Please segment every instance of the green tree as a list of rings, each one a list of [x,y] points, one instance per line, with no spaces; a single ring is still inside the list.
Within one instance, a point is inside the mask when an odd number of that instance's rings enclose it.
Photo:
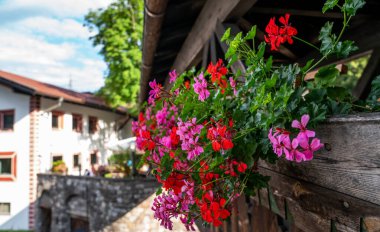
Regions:
[[[130,108],[136,106],[139,89],[140,70],[142,55],[141,49],[142,43],[143,19],[143,1],[139,0],[117,0],[105,8],[89,12],[85,17],[85,24],[95,35],[90,38],[95,46],[101,46],[100,54],[103,56],[108,68],[105,78],[105,85],[97,92],[106,99],[110,105],[114,107],[121,106],[126,106]]]

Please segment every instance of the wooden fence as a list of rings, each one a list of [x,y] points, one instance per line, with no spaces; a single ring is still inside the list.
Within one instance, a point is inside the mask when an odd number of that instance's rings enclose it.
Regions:
[[[325,145],[325,149],[317,154],[312,161],[299,164],[292,163],[282,159],[274,166],[265,162],[259,162],[259,172],[265,175],[271,176],[268,188],[260,190],[256,197],[251,198],[241,197],[237,200],[231,219],[218,228],[205,228],[201,230],[215,232],[244,232],[253,231],[258,232],[301,231],[305,232],[336,231],[352,232],[356,231],[365,232],[380,232],[380,113],[372,113],[342,117],[338,117],[330,119],[316,130],[318,136]]]

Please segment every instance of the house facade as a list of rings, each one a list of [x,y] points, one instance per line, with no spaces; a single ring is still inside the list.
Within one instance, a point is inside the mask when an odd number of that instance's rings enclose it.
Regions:
[[[107,164],[107,159],[112,153],[106,146],[129,136],[128,115],[124,109],[119,108],[114,110],[107,106],[104,101],[90,94],[80,93],[39,82],[20,76],[0,71],[0,205],[0,229],[34,229],[34,224],[37,181],[36,177],[38,173],[50,173],[53,162],[61,160],[67,165],[66,173],[70,175],[83,175],[86,169],[90,172],[95,166]]]

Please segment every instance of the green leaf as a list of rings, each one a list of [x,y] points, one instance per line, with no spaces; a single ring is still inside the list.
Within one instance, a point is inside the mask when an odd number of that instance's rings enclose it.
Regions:
[[[167,154],[166,154],[162,157],[161,161],[161,165],[162,171],[161,177],[164,181],[165,180],[168,178],[172,171],[174,160]]]
[[[324,14],[327,10],[332,9],[336,6],[339,0],[327,0],[322,9],[322,11]]]
[[[228,28],[224,33],[221,39],[222,42],[227,41],[230,39],[230,34],[231,28]]]
[[[327,90],[327,95],[332,99],[342,101],[351,95],[348,89],[341,87],[328,87]]]
[[[162,187],[159,187],[157,191],[156,192],[156,196],[160,195],[161,194],[163,190],[162,191]]]
[[[365,4],[365,1],[363,0],[345,0],[345,2],[342,7],[343,10],[350,16],[355,16],[358,9],[362,8]]]
[[[336,53],[338,58],[345,58],[349,56],[351,52],[358,50],[358,47],[354,45],[354,42],[349,40],[345,40],[347,41],[339,42],[338,42],[335,48],[335,53]]]
[[[301,71],[304,73],[311,67],[314,61],[314,59],[312,59],[308,61],[304,67],[302,67]]]
[[[254,38],[256,35],[256,26],[257,25],[253,26],[244,38],[244,40],[247,40],[254,39]]]
[[[320,68],[318,72],[315,76],[315,81],[323,86],[327,86],[330,84],[334,83],[334,82],[336,78],[339,74],[339,70],[334,67],[336,66],[332,65],[328,65],[330,66],[327,66]]]
[[[332,31],[333,26],[333,22],[326,22],[324,26],[321,28],[320,33],[318,39],[321,40],[326,37],[329,37]]]
[[[261,59],[264,55],[265,51],[266,43],[263,42],[259,44],[257,55],[257,59]]]

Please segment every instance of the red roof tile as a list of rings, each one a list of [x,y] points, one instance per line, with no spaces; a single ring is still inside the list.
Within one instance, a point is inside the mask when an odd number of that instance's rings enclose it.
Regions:
[[[32,90],[34,94],[48,97],[57,98],[62,98],[66,101],[96,107],[111,109],[102,98],[101,98],[89,93],[81,93],[70,90],[49,84],[30,79],[25,77],[0,70],[0,79],[7,80],[8,82],[28,88]],[[116,110],[120,112],[126,112],[125,108],[120,107]]]

